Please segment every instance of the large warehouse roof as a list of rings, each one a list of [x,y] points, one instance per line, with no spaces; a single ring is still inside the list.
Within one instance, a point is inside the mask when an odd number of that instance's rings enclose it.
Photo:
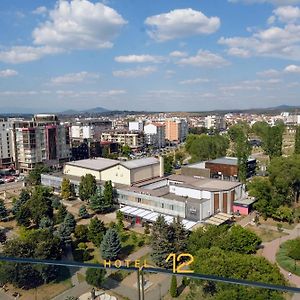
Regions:
[[[207,161],[207,163],[221,164],[228,165],[233,165],[237,166],[238,164],[238,158],[234,157],[220,157],[222,158],[217,158],[213,160]],[[254,158],[249,157],[247,162],[255,160],[254,159]]]
[[[150,158],[144,158],[126,161],[121,161],[104,158],[96,158],[74,161],[66,163],[68,165],[89,169],[97,171],[101,171],[112,167],[116,165],[121,165],[127,168],[128,169],[133,169],[142,167],[159,163],[159,160],[153,157],[148,157]]]
[[[87,159],[69,162],[65,164],[68,165],[89,169],[99,171],[104,170],[108,168],[112,167],[119,164],[120,162],[116,160],[109,159],[103,158],[95,158],[91,159]]]
[[[130,169],[138,168],[150,165],[159,163],[159,160],[153,157],[148,157],[150,158],[144,158],[132,160],[127,161],[123,162],[121,162],[121,166],[122,165],[127,168]]]

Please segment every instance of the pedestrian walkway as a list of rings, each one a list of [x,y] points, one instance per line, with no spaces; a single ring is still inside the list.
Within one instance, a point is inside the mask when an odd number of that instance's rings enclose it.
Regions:
[[[299,236],[300,228],[300,224],[299,224],[292,230],[290,230],[289,235],[284,236],[276,239],[270,242],[264,243],[263,244],[263,250],[262,255],[272,263],[276,263],[276,254],[279,248],[280,244],[284,243],[285,241],[297,238]],[[287,282],[290,282],[293,286],[298,287],[300,288],[300,277],[296,275],[292,274],[292,276],[288,276],[289,272],[285,270],[279,266],[281,272],[284,276],[286,278]],[[294,294],[292,300],[300,300],[300,294]]]

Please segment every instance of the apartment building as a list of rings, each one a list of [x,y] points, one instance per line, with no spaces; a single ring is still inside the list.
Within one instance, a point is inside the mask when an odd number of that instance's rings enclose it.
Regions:
[[[4,168],[9,167],[14,163],[13,156],[13,130],[12,132],[13,127],[13,123],[14,119],[6,119],[2,118],[1,120],[0,118],[0,168]]]
[[[160,148],[165,147],[166,143],[166,125],[163,123],[153,123],[155,122],[148,124],[144,126],[145,141],[147,145],[152,145],[158,148]]]
[[[133,121],[128,123],[129,131],[137,131],[142,132],[144,129],[144,122],[142,121]]]
[[[17,168],[22,172],[28,172],[41,162],[50,166],[58,165],[69,160],[70,158],[70,145],[69,130],[68,126],[60,125],[59,121],[56,115],[40,114],[34,116],[32,120],[28,121],[19,121],[15,122],[13,127],[14,143],[14,158]]]
[[[101,134],[101,141],[106,141],[120,144],[122,146],[128,145],[131,149],[136,150],[140,149],[145,146],[145,141],[144,134],[141,132],[118,131],[117,131],[113,131],[109,132],[105,132]]]
[[[185,119],[181,119],[175,118],[173,119],[167,119],[166,122],[166,139],[170,141],[171,142],[175,142],[179,143],[184,141],[186,138],[188,134],[188,125],[186,120]]]
[[[82,141],[87,139],[88,140],[100,140],[102,132],[108,131],[112,129],[112,122],[107,120],[85,120],[71,124],[70,129],[70,134],[71,140]]]
[[[219,115],[208,115],[210,116],[206,116],[204,121],[205,125],[206,128],[211,129],[222,130],[226,129],[226,123],[224,117]]]

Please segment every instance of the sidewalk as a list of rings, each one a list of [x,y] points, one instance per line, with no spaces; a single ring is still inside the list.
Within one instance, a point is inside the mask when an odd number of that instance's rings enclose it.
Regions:
[[[276,254],[279,248],[280,244],[288,240],[297,238],[300,228],[300,224],[298,224],[293,230],[289,230],[289,235],[278,238],[270,242],[264,243],[263,244],[263,248],[262,255],[272,263],[276,263]],[[288,274],[289,272],[279,267],[281,272],[284,276],[286,278],[287,282],[289,282],[296,287],[300,288],[300,277],[294,274],[289,278]],[[294,294],[292,300],[300,300],[300,294]]]

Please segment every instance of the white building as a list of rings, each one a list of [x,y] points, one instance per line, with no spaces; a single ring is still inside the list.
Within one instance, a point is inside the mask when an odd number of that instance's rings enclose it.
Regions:
[[[209,129],[214,129],[219,130],[226,129],[226,124],[224,118],[224,117],[217,115],[210,115],[205,117],[205,127]]]
[[[2,168],[9,167],[12,163],[13,165],[13,130],[12,132],[13,126],[13,119],[0,119],[0,168]]]
[[[160,148],[165,147],[166,141],[166,128],[165,124],[161,123],[152,123],[145,125],[144,130],[145,136],[145,140],[146,144],[155,146],[156,147]]]
[[[132,121],[134,122],[129,122],[129,131],[137,131],[142,132],[144,129],[144,122],[142,121]]]

